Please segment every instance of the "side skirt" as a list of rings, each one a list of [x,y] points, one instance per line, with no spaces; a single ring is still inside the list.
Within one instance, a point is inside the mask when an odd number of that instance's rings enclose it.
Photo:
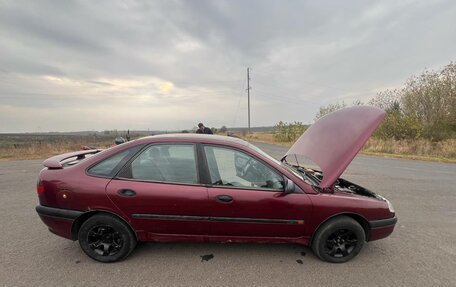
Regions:
[[[293,243],[305,245],[309,245],[309,237],[258,237],[236,236],[231,237],[225,236],[207,236],[196,235],[174,234],[162,234],[152,233],[148,232],[147,235],[147,241],[154,242],[203,242],[226,243]]]

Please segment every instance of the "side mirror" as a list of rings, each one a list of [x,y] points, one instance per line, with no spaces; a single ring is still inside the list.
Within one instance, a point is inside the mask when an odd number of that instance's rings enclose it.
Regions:
[[[295,186],[294,182],[287,178],[285,180],[285,186],[284,190],[285,194],[290,194],[295,192]]]

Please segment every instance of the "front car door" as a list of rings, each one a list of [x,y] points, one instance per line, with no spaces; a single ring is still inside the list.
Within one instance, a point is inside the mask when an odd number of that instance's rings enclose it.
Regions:
[[[107,191],[109,197],[130,219],[135,229],[146,232],[148,239],[156,239],[161,235],[174,235],[178,236],[197,235],[204,235],[208,233],[209,224],[207,219],[209,212],[207,188],[200,184],[196,153],[196,148],[195,144],[173,143],[153,144],[145,148],[137,157],[132,160],[120,171],[119,175],[108,184]]]
[[[211,220],[210,235],[225,237],[247,237],[292,238],[303,237],[305,233],[305,227],[311,211],[311,203],[307,195],[303,192],[288,194],[284,193],[284,176],[265,162],[250,154],[237,149],[213,145],[205,145],[203,149],[211,184],[208,188],[209,200],[211,207]]]

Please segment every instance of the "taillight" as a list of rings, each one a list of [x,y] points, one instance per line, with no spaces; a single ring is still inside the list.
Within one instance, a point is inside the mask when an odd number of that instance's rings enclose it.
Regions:
[[[38,180],[37,185],[37,192],[38,194],[42,194],[44,191],[44,186],[42,182],[40,181],[42,180]]]

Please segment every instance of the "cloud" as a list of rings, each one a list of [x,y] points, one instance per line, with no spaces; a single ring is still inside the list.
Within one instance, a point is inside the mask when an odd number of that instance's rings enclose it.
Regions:
[[[311,122],[320,105],[338,101],[367,100],[384,87],[398,87],[409,76],[420,72],[425,68],[436,68],[455,59],[456,43],[454,22],[456,3],[449,1],[347,1],[342,2],[206,0],[182,1],[43,1],[0,1],[0,128],[0,132],[15,132],[40,130],[145,129],[188,129],[201,121],[210,126],[246,125],[246,68],[251,66],[252,104],[252,125],[272,125],[280,120]]]

